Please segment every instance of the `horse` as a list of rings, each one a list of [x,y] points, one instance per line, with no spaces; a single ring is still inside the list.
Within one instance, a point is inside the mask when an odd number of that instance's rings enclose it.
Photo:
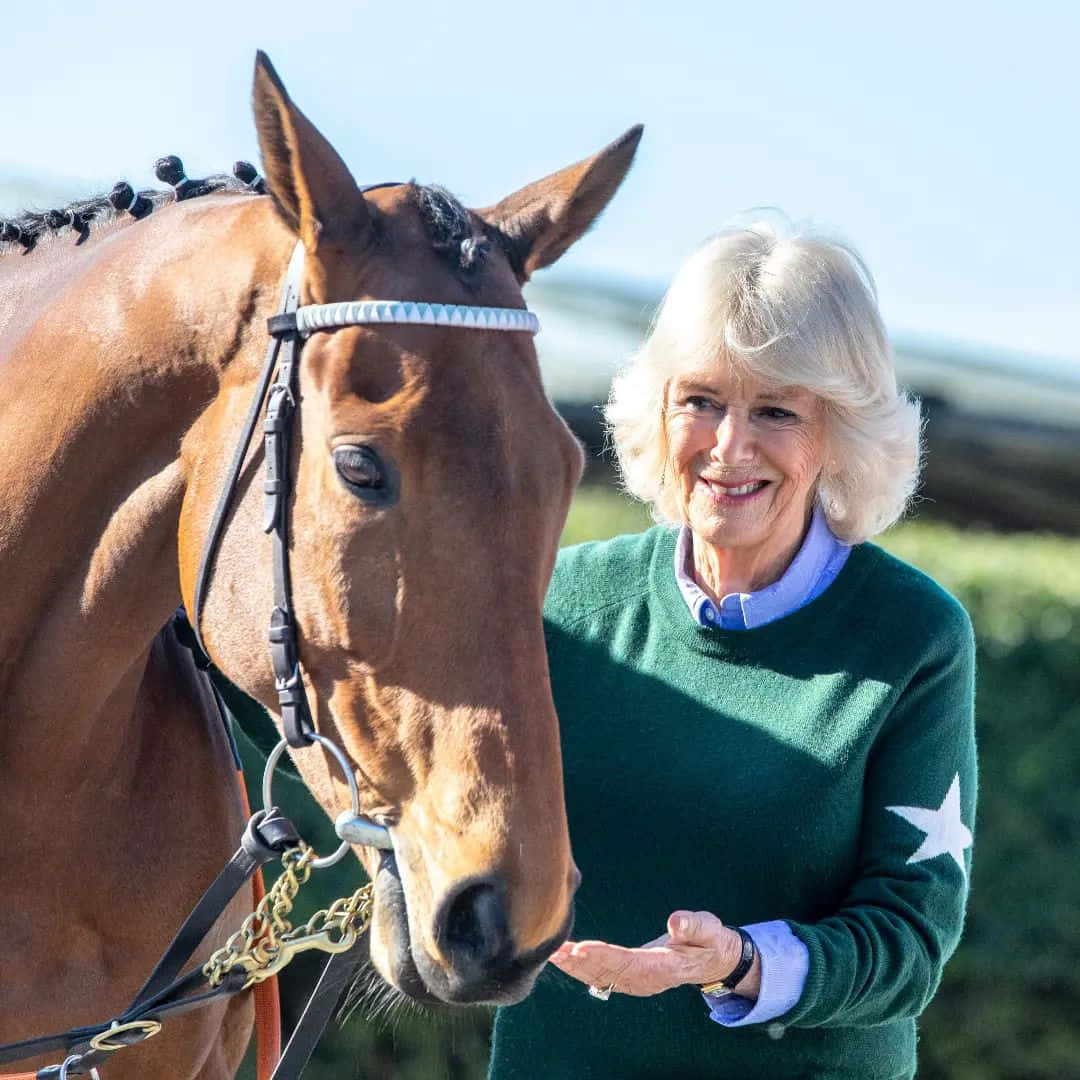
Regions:
[[[334,148],[291,99],[268,58],[257,54],[252,98],[267,190],[220,191],[160,202],[134,192],[128,209],[92,225],[79,208],[58,214],[32,245],[17,224],[0,232],[0,432],[8,465],[0,493],[0,759],[3,916],[0,920],[0,1043],[115,1016],[139,986],[174,930],[233,847],[246,819],[221,718],[169,618],[182,601],[217,669],[275,715],[279,688],[265,649],[274,568],[262,521],[259,439],[247,453],[199,607],[195,581],[231,453],[255,387],[288,264],[301,252],[303,305],[385,298],[523,310],[522,283],[561,256],[603,210],[631,165],[641,129],[481,210],[467,210],[443,189],[402,182],[362,190]],[[352,847],[374,885],[369,957],[379,975],[404,995],[425,1002],[514,1002],[527,994],[550,952],[568,935],[577,881],[565,816],[557,723],[549,687],[540,609],[565,516],[582,468],[582,450],[545,395],[531,335],[440,323],[359,325],[310,333],[299,364],[287,518],[299,673],[309,697],[312,728],[345,750],[365,815],[387,829],[393,851]],[[248,993],[171,1020],[157,1037],[108,1059],[107,1079],[219,1080],[235,1075],[253,1027]],[[292,751],[301,777],[330,816],[348,804],[346,776],[323,746]],[[250,910],[238,899],[199,948],[201,963]]]

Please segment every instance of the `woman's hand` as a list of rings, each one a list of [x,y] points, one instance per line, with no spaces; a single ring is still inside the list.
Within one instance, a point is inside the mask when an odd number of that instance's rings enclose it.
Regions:
[[[565,942],[549,960],[569,975],[586,984],[634,996],[650,996],[684,984],[703,984],[726,977],[737,965],[741,952],[741,940],[737,932],[727,927],[711,912],[676,911],[668,917],[667,933],[637,948],[629,948],[598,941]],[[755,957],[754,968],[740,984],[739,993],[756,998],[760,978],[759,962]]]

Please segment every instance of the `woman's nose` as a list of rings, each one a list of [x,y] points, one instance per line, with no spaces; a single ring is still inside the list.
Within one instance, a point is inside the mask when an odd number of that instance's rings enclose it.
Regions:
[[[753,432],[747,416],[729,408],[716,427],[716,438],[712,451],[712,456],[725,464],[739,464],[752,460],[754,455]]]

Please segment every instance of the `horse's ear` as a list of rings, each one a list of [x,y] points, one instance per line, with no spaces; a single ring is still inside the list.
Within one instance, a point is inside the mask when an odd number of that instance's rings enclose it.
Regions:
[[[306,250],[315,256],[321,240],[345,246],[356,242],[371,223],[363,198],[349,170],[332,146],[291,100],[266,54],[260,50],[256,55],[253,91],[253,106],[267,186],[279,215],[303,242]]]
[[[636,125],[596,154],[519,190],[494,206],[476,211],[478,215],[501,232],[508,243],[510,257],[520,281],[525,282],[533,272],[554,262],[586,231],[611,199],[630,167],[643,130],[642,125]]]

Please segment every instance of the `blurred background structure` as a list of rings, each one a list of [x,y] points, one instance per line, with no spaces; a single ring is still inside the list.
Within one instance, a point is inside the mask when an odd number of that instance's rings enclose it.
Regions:
[[[992,347],[934,343],[909,333],[892,334],[898,380],[923,401],[928,451],[918,509],[957,523],[975,523],[1007,529],[1050,530],[1080,536],[1080,362],[1024,355]],[[661,292],[619,282],[558,281],[550,284],[542,278],[526,288],[529,305],[539,313],[545,331],[537,341],[550,394],[592,453],[594,468],[605,465],[602,415],[599,407],[606,399],[612,373],[645,336]]]
[[[670,273],[705,236],[748,206],[773,206],[837,229],[862,252],[876,279],[902,382],[924,400],[928,451],[922,497],[912,520],[884,536],[883,544],[938,577],[971,611],[977,632],[980,797],[968,929],[922,1026],[920,1076],[938,1080],[1080,1079],[1080,877],[1075,866],[1080,838],[1080,307],[1080,144],[1076,139],[1075,51],[1080,41],[1080,8],[1042,0],[1016,7],[973,2],[878,5],[780,0],[764,7],[696,2],[509,5],[490,0],[369,6],[337,0],[233,6],[201,0],[157,8],[120,0],[102,11],[68,0],[42,5],[6,0],[0,85],[5,136],[0,143],[0,215],[109,189],[120,178],[151,187],[154,158],[178,153],[192,176],[227,170],[237,157],[258,161],[249,101],[254,49],[266,48],[294,98],[335,144],[362,183],[409,177],[444,183],[472,205],[487,205],[520,185],[590,153],[638,120],[647,126],[636,166],[602,221],[559,264],[526,288],[545,329],[537,340],[549,393],[591,451],[590,468],[564,537],[571,542],[647,526],[642,510],[618,494],[598,412],[618,364],[640,344]],[[481,1011],[433,1015],[399,1003],[373,985],[321,1049],[311,1078],[479,1079],[484,1074],[489,1016]],[[266,730],[248,703],[231,701],[252,737],[244,747],[255,769]],[[296,784],[292,812],[312,832],[329,827]],[[299,962],[285,987],[292,1011],[313,971]],[[326,896],[353,888],[340,878],[326,882]]]

